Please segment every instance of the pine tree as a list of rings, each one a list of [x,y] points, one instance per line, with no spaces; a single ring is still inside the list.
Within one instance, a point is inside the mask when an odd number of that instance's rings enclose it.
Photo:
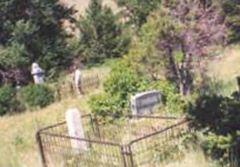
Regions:
[[[238,0],[223,0],[222,3],[223,10],[226,17],[226,21],[231,30],[230,37],[230,42],[232,42],[239,41],[240,39],[240,6],[240,1]]]
[[[74,11],[62,5],[56,0],[9,0],[0,3],[0,20],[1,24],[0,29],[0,80],[10,80],[11,82],[15,82],[20,79],[26,81],[26,79],[18,76],[29,68],[32,62],[37,61],[47,71],[51,71],[52,73],[56,73],[57,69],[65,67],[69,64],[71,58],[67,48],[66,37],[62,25],[63,20],[75,21],[72,17]],[[17,73],[16,71],[21,71]]]
[[[125,7],[125,9],[123,12],[126,18],[128,18],[130,23],[138,27],[141,27],[147,20],[148,15],[155,9],[158,7],[162,0],[115,0],[120,7]]]
[[[123,29],[122,24],[118,23],[117,18],[109,7],[102,6],[102,0],[92,0],[86,12],[86,15],[79,22],[79,28],[81,33],[80,37],[80,41],[82,48],[82,54],[85,61],[92,63],[96,63],[101,62],[106,58],[118,57],[125,53],[128,49],[129,39],[127,35],[123,35]]]

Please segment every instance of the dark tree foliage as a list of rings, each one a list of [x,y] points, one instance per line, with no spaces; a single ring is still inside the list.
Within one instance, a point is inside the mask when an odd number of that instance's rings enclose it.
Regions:
[[[8,79],[12,82],[26,81],[28,79],[21,76],[27,76],[26,71],[30,67],[31,63],[35,61],[41,64],[42,67],[51,73],[54,74],[57,68],[61,68],[65,67],[69,64],[71,57],[67,48],[66,35],[62,28],[62,24],[63,20],[67,20],[74,21],[72,17],[74,11],[60,4],[58,0],[5,0],[0,2],[0,24],[1,22],[0,31],[0,76],[1,82],[6,82]]]
[[[120,7],[124,7],[123,13],[125,17],[129,19],[129,22],[137,26],[137,27],[141,27],[147,20],[147,16],[155,9],[158,7],[161,2],[161,0],[115,0]]]
[[[230,38],[230,42],[236,42],[240,40],[240,7],[240,1],[238,0],[223,0],[222,2],[222,6],[224,13],[226,16],[227,25],[231,28]]]
[[[224,166],[228,166],[229,160],[234,160],[236,164],[240,164],[240,149],[239,151],[240,145],[240,109],[239,92],[235,92],[232,97],[226,97],[214,95],[204,95],[198,98],[195,104],[191,104],[189,107],[189,114],[191,119],[193,120],[191,126],[198,130],[202,131],[206,138],[203,142],[203,147],[211,154],[213,158],[216,158],[222,162]]]
[[[5,85],[0,88],[0,116],[7,114],[11,114],[15,112],[19,112],[22,111],[23,108],[22,107],[16,96],[16,89],[9,85]]]
[[[86,15],[81,19],[79,23],[80,33],[80,41],[82,49],[82,54],[85,60],[86,61],[92,63],[97,63],[101,62],[106,58],[110,58],[122,56],[128,49],[128,46],[130,41],[126,34],[124,37],[123,33],[122,24],[118,23],[117,18],[109,7],[102,6],[102,0],[92,0],[86,12]]]

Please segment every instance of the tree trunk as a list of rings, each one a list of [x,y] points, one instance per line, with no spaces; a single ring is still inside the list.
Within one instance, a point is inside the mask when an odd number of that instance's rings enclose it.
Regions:
[[[173,82],[175,82],[178,90],[180,90],[180,86],[179,88],[180,82],[180,77],[179,68],[177,62],[176,62],[171,48],[168,48],[168,52],[167,56],[168,54],[169,72],[171,74],[168,74],[168,79]]]
[[[191,58],[192,58],[191,54],[188,54],[186,53],[184,45],[182,45],[182,52],[184,55],[184,57],[181,64],[180,65],[179,72],[180,76],[179,74],[180,86],[179,84],[180,89],[180,93],[184,96],[190,95],[193,85],[193,77],[191,73]]]
[[[186,96],[191,94],[192,86],[192,77],[189,71],[188,70],[184,70],[183,74],[180,79],[180,83],[179,88],[180,86],[180,91],[181,95]]]

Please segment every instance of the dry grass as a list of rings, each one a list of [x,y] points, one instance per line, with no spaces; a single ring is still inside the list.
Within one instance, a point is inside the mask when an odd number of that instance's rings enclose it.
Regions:
[[[63,120],[65,116],[64,115],[66,110],[71,107],[75,107],[79,108],[82,113],[86,113],[90,111],[89,110],[87,102],[91,94],[98,93],[101,89],[97,90],[93,90],[90,94],[83,96],[79,97],[75,97],[68,95],[64,100],[55,103],[41,110],[32,111],[28,111],[17,115],[0,117],[0,167],[36,167],[40,166],[40,163],[35,138],[35,134],[38,129],[47,125],[53,124],[59,122]],[[108,67],[101,67],[99,68],[93,68],[84,72],[87,75],[93,73],[102,73],[104,78],[109,71],[110,71]]]
[[[81,97],[77,98],[70,98],[54,104],[42,110],[31,112],[27,112],[19,115],[0,118],[0,128],[1,126],[0,133],[1,138],[0,145],[0,167],[8,167],[25,166],[29,167],[40,166],[35,163],[38,162],[38,158],[37,149],[35,141],[35,135],[36,131],[40,128],[63,120],[65,111],[70,107],[78,107],[83,112],[88,112],[87,101],[88,97]]]
[[[166,167],[213,167],[213,163],[208,161],[205,157],[202,151],[198,150],[193,150],[186,153],[186,154],[184,159],[180,161],[173,162],[165,166]]]
[[[211,62],[210,63],[208,69],[208,74],[211,79],[212,77],[212,81],[216,83],[219,83],[221,86],[220,90],[218,90],[220,94],[229,96],[230,95],[235,91],[237,90],[236,77],[239,76],[240,76],[240,46],[238,45],[234,45],[236,46],[232,46],[228,47],[222,51],[220,58],[221,59],[214,60]]]
[[[86,8],[88,7],[90,0],[60,0],[61,3],[65,4],[70,7],[74,7],[78,12],[78,14],[82,14],[84,13]],[[103,0],[103,5],[105,5],[110,7],[114,10],[112,11],[116,11],[117,10],[117,6],[115,2],[112,0]]]
[[[209,76],[213,77],[219,80],[227,81],[227,82],[235,79],[236,76],[240,75],[240,46],[232,46],[227,48],[222,52],[221,59],[217,60],[215,60],[209,64]]]
[[[83,15],[85,14],[85,11],[88,7],[91,0],[59,0],[61,4],[62,4],[68,7],[72,7],[77,11],[74,15],[75,18],[78,19]],[[66,20],[65,20],[62,25],[68,33],[73,35],[75,36],[79,36],[79,32],[80,33],[78,29],[76,29],[76,25],[73,24]],[[116,3],[112,0],[103,0],[103,5],[106,6],[110,7],[113,11],[113,12],[118,13],[119,11],[119,9]]]

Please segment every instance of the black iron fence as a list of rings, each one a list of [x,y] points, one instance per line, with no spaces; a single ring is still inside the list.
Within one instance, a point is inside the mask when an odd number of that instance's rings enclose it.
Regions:
[[[167,160],[177,159],[181,157],[181,153],[178,149],[181,135],[189,131],[187,124],[189,122],[184,119],[178,119],[174,117],[146,116],[137,116],[131,115],[117,118],[108,116],[103,119],[98,118],[91,115],[86,115],[82,117],[85,136],[85,138],[75,138],[68,135],[66,122],[59,123],[45,128],[38,131],[36,136],[39,146],[43,164],[44,167],[57,167],[55,166],[64,167],[110,167],[142,167],[157,166]],[[87,146],[87,150],[81,151],[72,147],[71,142],[76,141],[85,143]]]
[[[103,74],[92,74],[90,75],[84,75],[79,83],[79,88],[82,94],[86,94],[95,89],[99,88],[101,83],[102,75]],[[57,85],[56,86],[57,91],[56,92],[56,98],[60,100],[61,99],[64,97],[65,99],[67,95],[72,95],[77,93],[77,91],[75,87],[74,83],[75,82],[71,79],[62,81]]]
[[[85,93],[93,89],[95,89],[99,87],[100,85],[100,75],[98,74],[99,75],[95,75],[83,76],[82,80],[79,86],[80,86],[83,91],[83,93]]]

